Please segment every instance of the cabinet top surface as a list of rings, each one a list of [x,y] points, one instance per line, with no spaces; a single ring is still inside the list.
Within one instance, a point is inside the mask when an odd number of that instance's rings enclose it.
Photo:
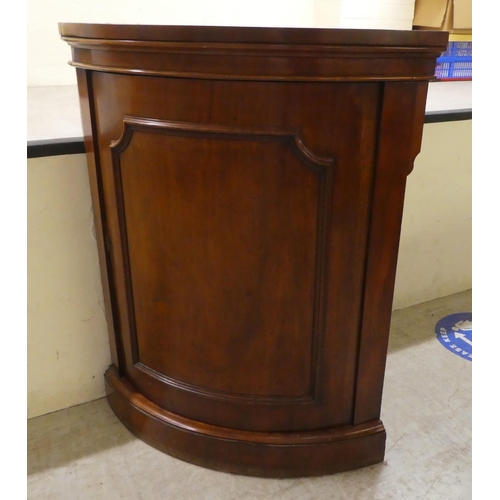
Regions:
[[[121,40],[167,42],[242,43],[289,44],[363,46],[386,46],[392,48],[416,47],[443,50],[448,39],[448,33],[441,31],[410,31],[350,29],[288,28],[208,26],[128,25],[73,23],[59,23],[59,33],[64,38],[81,38],[107,40]]]
[[[87,24],[59,23],[60,36],[73,48],[73,66],[87,70],[150,76],[233,80],[306,81],[327,82],[344,81],[430,80],[434,75],[436,59],[446,48],[448,33],[437,31],[407,31],[335,29],[186,26]]]

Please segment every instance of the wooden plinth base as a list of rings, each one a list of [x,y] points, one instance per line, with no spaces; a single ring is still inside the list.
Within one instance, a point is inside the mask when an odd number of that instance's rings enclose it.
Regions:
[[[192,420],[162,409],[137,392],[125,379],[119,377],[114,367],[110,367],[105,375],[108,402],[119,419],[134,435],[157,449],[182,460],[216,470],[252,476],[281,478],[322,475],[364,467],[381,462],[384,457],[386,433],[380,419],[362,425],[315,431],[286,433],[268,433],[243,431],[219,427]]]

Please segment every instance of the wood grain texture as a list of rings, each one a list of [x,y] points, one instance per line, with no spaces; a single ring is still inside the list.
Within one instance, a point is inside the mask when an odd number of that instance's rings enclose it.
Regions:
[[[254,28],[163,26],[128,26],[82,25],[62,22],[59,26],[60,35],[73,47],[73,60],[71,64],[76,67],[116,73],[203,79],[305,81],[414,80],[428,80],[434,76],[436,58],[440,56],[448,34],[437,31],[424,33],[416,31],[401,32],[382,30],[338,30],[295,28]]]
[[[112,275],[112,269],[109,265],[110,251],[107,227],[107,219],[104,207],[105,203],[102,182],[100,159],[98,151],[95,115],[95,107],[93,103],[94,96],[92,87],[91,74],[81,70],[77,70],[77,78],[82,124],[87,161],[95,227],[103,292],[110,344],[111,362],[122,371],[125,364],[122,339],[120,334],[121,330],[117,322],[115,294],[110,289],[114,282]]]
[[[290,82],[283,87],[273,82],[212,82],[94,73],[100,148],[108,211],[121,329],[125,342],[126,371],[139,389],[156,404],[214,424],[257,430],[295,430],[344,424],[351,418],[355,374],[352,368],[356,354],[356,338],[343,333],[359,328],[360,293],[364,267],[370,189],[375,147],[373,131],[378,111],[380,84],[309,84]],[[128,147],[119,155],[123,172],[119,181],[111,148],[123,135],[127,117],[147,117],[149,133],[134,131]],[[311,163],[287,135],[300,129],[301,140],[315,157],[335,159],[330,181],[322,176],[327,167]],[[172,127],[156,127],[156,133],[151,133],[151,123],[179,124],[199,132],[172,133]],[[328,290],[333,280],[344,283],[345,293]],[[287,408],[286,397],[299,397],[293,411]],[[236,139],[244,130],[247,137],[260,134],[262,140]],[[322,223],[318,218],[327,204],[331,207]],[[183,351],[192,362],[183,363],[177,357]],[[191,333],[191,344],[186,343],[184,324]],[[197,103],[184,97],[186,91],[197,97]],[[330,112],[323,122],[317,119],[329,108]],[[317,254],[322,247],[327,248],[326,257]],[[278,361],[283,370],[271,369]],[[229,399],[240,396],[240,405]],[[317,231],[324,223],[324,237]],[[160,96],[161,107],[152,97]],[[145,363],[137,363],[137,352]]]
[[[333,160],[316,156],[305,145],[298,130],[236,128],[125,117],[123,135],[111,147],[113,156],[120,221],[121,233],[128,235],[123,243],[130,264],[126,269],[128,289],[139,288],[141,295],[129,298],[128,314],[133,320],[134,364],[162,376],[164,382],[216,398],[264,399],[271,403],[275,398],[314,400],[318,337],[324,333],[318,326],[324,322],[326,246],[333,172]],[[297,213],[286,225],[274,223],[268,214],[278,205],[286,214]],[[168,350],[162,349],[163,339],[149,333],[152,321],[169,334]],[[224,331],[228,333],[212,353],[205,344],[205,336],[214,337]],[[157,214],[155,222],[157,231],[151,235],[142,221],[153,213]],[[149,198],[159,200],[169,193],[168,204],[155,207],[141,205]],[[151,283],[151,273],[141,271],[146,260],[154,262],[156,279]],[[153,154],[160,147],[155,164],[138,166],[144,156]],[[310,315],[299,313],[305,304],[310,304]],[[234,353],[231,357],[219,357],[220,349]],[[256,269],[255,273],[244,276],[240,269]],[[185,331],[191,332],[191,343],[185,343]],[[292,357],[297,350],[305,354],[301,359]],[[283,376],[269,378],[274,370]],[[189,263],[184,262],[187,253],[192,253]],[[183,307],[187,299],[191,301],[190,309]],[[284,182],[289,186],[285,192],[280,187]],[[235,379],[234,372],[241,372],[242,376]],[[195,372],[193,366],[204,367]],[[268,194],[261,189],[268,185]]]
[[[346,426],[332,430],[322,430],[299,433],[255,433],[213,426],[191,420],[157,407],[138,393],[123,379],[119,379],[114,368],[110,367],[105,376],[108,402],[115,413],[129,430],[142,440],[160,450],[182,460],[213,469],[238,474],[265,477],[278,477],[317,476],[369,466],[382,461],[384,456],[386,434],[382,424],[379,420],[355,427]]]
[[[176,457],[219,470],[276,477],[325,474],[369,465],[383,460],[386,433],[379,419],[405,181],[420,146],[427,82],[447,38],[441,33],[239,28],[143,27],[62,24],[59,31],[73,48],[73,64],[78,67],[82,111],[91,139],[87,141],[93,198],[101,228],[98,233],[104,279],[107,283],[113,363],[106,375],[109,403],[118,416],[139,438]]]
[[[383,101],[378,134],[378,148],[374,175],[366,270],[359,351],[357,388],[356,393],[354,423],[359,424],[379,417],[391,314],[399,244],[399,240],[407,175],[413,169],[413,162],[419,150],[423,127],[423,111],[428,84],[388,83],[384,87]],[[401,113],[401,101],[408,105],[407,113]]]

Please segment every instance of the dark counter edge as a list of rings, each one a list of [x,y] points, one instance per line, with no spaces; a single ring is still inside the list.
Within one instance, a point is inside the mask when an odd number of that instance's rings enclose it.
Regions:
[[[62,138],[60,139],[53,139],[30,141],[27,142],[27,158],[35,158],[64,155],[81,154],[85,153],[85,150],[83,138]],[[425,123],[434,123],[469,120],[472,119],[472,109],[464,109],[462,110],[427,112],[425,116]]]
[[[74,138],[63,138],[28,141],[27,144],[27,158],[35,158],[52,156],[69,155],[85,153],[84,141],[82,137],[76,137]]]

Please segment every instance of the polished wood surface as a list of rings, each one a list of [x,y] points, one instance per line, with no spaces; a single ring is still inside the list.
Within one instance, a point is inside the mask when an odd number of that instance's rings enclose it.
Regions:
[[[91,25],[60,24],[60,33],[73,49],[73,63],[77,71],[112,350],[112,365],[105,375],[109,403],[122,422],[141,439],[174,456],[215,469],[245,474],[282,477],[323,474],[365,466],[384,460],[385,431],[379,417],[405,183],[420,145],[428,79],[433,76],[435,60],[446,45],[447,33],[291,29]]]

